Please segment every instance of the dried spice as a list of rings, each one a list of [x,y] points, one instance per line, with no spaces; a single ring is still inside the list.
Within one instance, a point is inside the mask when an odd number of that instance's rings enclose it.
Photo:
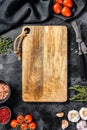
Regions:
[[[4,107],[0,109],[0,124],[6,124],[4,123],[8,122],[9,118],[10,118],[10,114],[11,114],[9,109],[8,108],[4,108]]]
[[[2,82],[0,84],[0,101],[6,99],[9,94],[9,89],[8,85]]]
[[[73,97],[68,100],[75,101],[83,102],[87,101],[87,86],[78,85],[74,85],[68,89],[73,90],[77,93],[73,96]]]
[[[12,39],[9,37],[4,37],[4,38],[0,36],[0,54],[4,55],[5,53],[9,52],[9,51],[11,47]]]

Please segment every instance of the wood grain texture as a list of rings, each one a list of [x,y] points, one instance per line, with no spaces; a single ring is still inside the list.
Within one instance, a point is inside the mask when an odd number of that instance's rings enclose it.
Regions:
[[[64,26],[29,26],[30,30],[30,33],[28,34],[27,35],[23,41],[23,45],[22,61],[22,95],[23,101],[28,102],[65,102],[67,99],[67,28]]]

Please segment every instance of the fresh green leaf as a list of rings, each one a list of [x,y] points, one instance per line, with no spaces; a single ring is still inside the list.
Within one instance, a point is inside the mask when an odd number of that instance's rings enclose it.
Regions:
[[[0,36],[0,54],[4,55],[5,53],[6,55],[7,51],[8,53],[12,45],[12,39],[9,37],[4,37],[4,38]]]

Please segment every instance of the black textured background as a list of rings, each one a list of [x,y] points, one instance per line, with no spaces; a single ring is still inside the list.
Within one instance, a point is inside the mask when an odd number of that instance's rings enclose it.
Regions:
[[[55,116],[57,112],[64,111],[65,113],[65,118],[67,118],[67,112],[72,109],[80,110],[78,109],[82,108],[80,107],[87,106],[87,103],[79,103],[71,102],[67,101],[66,103],[25,103],[22,101],[21,92],[21,84],[22,78],[21,80],[22,73],[22,69],[21,65],[22,63],[18,61],[16,55],[15,55],[12,50],[10,54],[9,52],[6,57],[2,58],[0,55],[0,80],[2,80],[6,81],[10,84],[12,91],[11,98],[6,103],[2,104],[0,104],[0,106],[6,105],[11,108],[12,112],[12,118],[15,118],[18,114],[22,113],[25,114],[30,113],[33,117],[35,121],[37,124],[37,129],[35,130],[61,130],[60,123],[62,121]],[[44,22],[38,25],[66,25],[68,28],[68,87],[71,85],[76,84],[80,84],[87,85],[87,82],[82,82],[80,78],[78,64],[78,60],[77,45],[75,42],[75,34],[72,28],[70,22],[72,21],[66,22],[66,23],[59,19],[54,17],[52,18],[51,16],[51,18]],[[74,20],[78,21],[76,22],[81,25],[82,35],[83,38],[86,43],[87,43],[87,4],[86,6],[82,13]],[[16,36],[20,33],[23,26],[23,25],[19,27],[11,30],[3,35],[1,36],[9,36],[14,40]],[[0,126],[0,130],[12,130],[9,125],[5,125],[7,126]],[[74,123],[70,123],[70,126],[65,130],[71,130],[69,129],[76,130],[75,124]],[[69,91],[69,95],[71,95]]]

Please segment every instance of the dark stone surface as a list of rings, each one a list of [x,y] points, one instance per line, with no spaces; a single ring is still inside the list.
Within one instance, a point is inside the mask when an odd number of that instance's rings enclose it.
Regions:
[[[10,107],[12,111],[12,118],[15,118],[18,114],[22,113],[24,114],[31,113],[34,118],[34,119],[37,123],[37,129],[35,130],[61,130],[60,124],[61,120],[62,119],[59,119],[55,116],[57,112],[64,111],[65,113],[65,118],[67,118],[67,114],[69,110],[74,109],[79,110],[81,107],[86,106],[87,108],[87,103],[81,103],[71,102],[67,101],[66,103],[24,103],[22,100],[21,93],[22,89],[21,80],[22,82],[21,76],[22,78],[22,67],[21,65],[22,63],[18,61],[16,55],[15,55],[12,50],[11,53],[8,53],[7,56],[2,59],[1,55],[0,58],[0,79],[8,82],[11,86],[11,88],[12,92],[11,97],[6,103],[2,104],[0,104],[0,106],[6,105]],[[68,87],[73,84],[80,84],[87,85],[87,82],[82,82],[80,78],[79,70],[78,65],[78,60],[77,45],[75,42],[75,34],[71,26],[70,21],[67,23],[66,23],[61,20],[57,18],[53,17],[54,18],[51,18],[47,21],[38,25],[66,25],[68,28],[68,69]],[[86,7],[79,17],[75,19],[81,26],[82,34],[82,36],[85,42],[87,43],[87,10]],[[18,28],[16,28],[3,35],[4,36],[9,36],[14,40],[17,35],[21,32],[22,26]],[[0,126],[0,130],[12,130],[9,125],[5,125],[7,126]],[[74,123],[70,123],[69,127],[65,130],[71,130],[69,129],[76,130],[75,124]],[[69,94],[70,96],[70,92],[68,92]]]

